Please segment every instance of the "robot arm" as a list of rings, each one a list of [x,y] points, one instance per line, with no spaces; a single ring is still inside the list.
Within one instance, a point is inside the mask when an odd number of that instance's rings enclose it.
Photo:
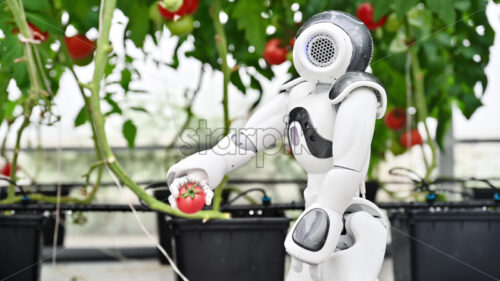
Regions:
[[[275,144],[277,140],[281,138],[286,127],[284,116],[286,115],[288,97],[288,93],[281,93],[276,97],[255,112],[248,121],[244,128],[223,138],[220,142],[211,149],[199,152],[189,156],[180,161],[171,167],[167,173],[167,183],[172,194],[169,198],[170,203],[175,209],[178,195],[178,191],[181,186],[189,182],[196,182],[200,183],[206,195],[206,204],[210,206],[213,195],[212,190],[219,185],[225,175],[248,162],[255,156],[257,152],[262,151]]]
[[[332,104],[338,107],[332,148],[333,156],[333,164],[331,169],[326,175],[320,188],[319,195],[314,203],[303,212],[286,238],[285,245],[287,252],[295,259],[294,264],[297,269],[301,269],[300,262],[311,264],[311,276],[315,281],[318,277],[316,265],[325,261],[334,252],[343,228],[343,214],[346,209],[359,190],[364,178],[364,166],[370,155],[370,149],[376,118],[382,117],[386,102],[380,98],[385,96],[385,92],[380,85],[376,87],[368,83],[358,84],[358,87],[352,86],[353,80],[350,87],[343,88],[343,92],[335,92],[335,86],[332,90],[334,97],[330,96]],[[340,86],[339,82],[341,78],[335,85]]]

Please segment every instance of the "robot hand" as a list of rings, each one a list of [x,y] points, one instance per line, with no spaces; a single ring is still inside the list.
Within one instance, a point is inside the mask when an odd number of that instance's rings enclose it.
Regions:
[[[171,193],[168,199],[170,204],[173,208],[177,208],[176,200],[179,195],[179,190],[184,184],[197,182],[201,186],[206,196],[206,205],[210,205],[212,201],[214,194],[212,190],[217,187],[226,172],[225,167],[226,167],[221,158],[216,155],[210,150],[191,155],[173,165],[167,172],[167,184]]]
[[[330,257],[335,250],[337,244],[343,227],[342,215],[315,202],[301,214],[292,229],[288,234],[285,243],[286,250],[292,257],[292,267],[297,272],[301,272],[303,263],[309,264],[309,273],[312,280],[320,280],[318,265],[322,263]]]
[[[172,208],[177,209],[177,199],[179,195],[179,189],[184,185],[188,183],[199,183],[202,188],[205,195],[205,202],[206,206],[211,205],[214,194],[212,190],[206,182],[208,181],[199,176],[197,172],[188,173],[188,175],[174,179],[172,183],[168,185],[171,195],[167,198]]]

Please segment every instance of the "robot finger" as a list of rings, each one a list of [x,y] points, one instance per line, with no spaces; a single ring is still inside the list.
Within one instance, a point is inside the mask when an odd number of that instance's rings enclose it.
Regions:
[[[173,181],[171,185],[169,185],[169,189],[174,199],[176,199],[178,196],[180,187],[190,182],[190,181],[189,177],[185,176],[185,177],[178,178]]]
[[[206,184],[203,184],[202,186],[203,192],[204,190],[206,200],[205,204],[208,206],[211,205],[214,194],[210,187]]]
[[[309,271],[310,271],[311,280],[314,281],[320,281],[319,266],[316,264],[312,264],[314,265],[310,265]]]
[[[173,209],[177,209],[177,207],[176,198],[172,195],[171,194],[168,198],[168,200],[170,204]]]
[[[303,264],[303,262],[293,257],[291,259],[291,265],[294,271],[298,273],[302,272]]]

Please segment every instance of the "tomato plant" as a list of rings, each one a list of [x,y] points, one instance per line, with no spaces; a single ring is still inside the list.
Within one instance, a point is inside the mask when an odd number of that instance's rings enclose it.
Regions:
[[[179,196],[177,199],[177,205],[179,209],[183,212],[187,214],[192,214],[196,213],[202,209],[205,204],[205,194],[200,186],[196,183],[189,183],[179,188]]]

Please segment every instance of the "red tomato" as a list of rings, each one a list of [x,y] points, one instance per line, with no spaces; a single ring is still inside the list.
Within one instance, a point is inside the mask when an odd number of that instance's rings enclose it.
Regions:
[[[289,41],[289,45],[293,48],[295,43],[295,39],[293,36]]]
[[[270,39],[267,43],[264,51],[263,56],[267,63],[271,65],[278,65],[286,61],[286,57],[288,52],[286,48],[284,48],[278,47],[281,45],[281,41],[279,39],[275,38],[274,39]]]
[[[65,37],[65,42],[68,52],[69,56],[70,56],[74,63],[81,66],[86,65],[92,61],[93,57],[93,53],[95,49],[95,43],[83,35],[79,34],[69,37]]]
[[[11,177],[11,175],[12,167],[10,163],[6,164],[0,171],[0,174],[5,176],[7,177]],[[17,168],[17,171],[19,171],[19,165]]]
[[[41,41],[42,43],[46,41],[48,39],[49,35],[49,33],[47,32],[42,32],[38,27],[33,24],[29,22],[28,21],[28,26],[32,34],[33,38],[33,39]],[[12,30],[13,35],[14,34],[18,34],[19,33],[19,29],[17,27]]]
[[[405,126],[406,122],[406,113],[404,109],[400,108],[396,108],[389,111],[384,120],[386,125],[391,129],[394,130],[399,130],[403,128]]]
[[[161,15],[166,19],[173,20],[176,15],[177,15],[181,17],[187,14],[193,14],[197,9],[199,5],[199,0],[184,0],[182,6],[175,12],[171,12],[169,11],[158,3],[158,11],[159,9]]]
[[[179,209],[183,212],[187,214],[192,214],[196,213],[202,209],[205,204],[205,194],[200,186],[196,183],[189,183],[179,188],[179,196],[177,199],[177,205]]]
[[[357,16],[370,30],[374,30],[384,25],[386,21],[386,16],[384,16],[376,22],[375,23],[373,17],[374,9],[371,3],[367,2],[365,2],[358,7],[357,12]]]
[[[7,177],[10,177],[11,175],[11,165],[9,164],[7,164],[1,169],[0,174],[1,174]]]
[[[401,146],[402,144],[405,148],[409,148],[415,145],[421,145],[423,142],[423,140],[418,130],[419,129],[413,129],[413,130],[405,132],[401,135],[400,140]]]

